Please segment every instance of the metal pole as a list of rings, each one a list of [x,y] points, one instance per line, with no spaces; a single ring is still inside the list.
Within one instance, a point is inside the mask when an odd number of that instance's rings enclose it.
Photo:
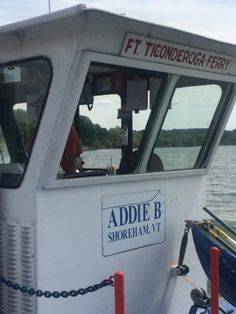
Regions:
[[[50,0],[48,0],[48,5],[49,13],[51,13],[51,7]]]
[[[114,283],[115,293],[115,314],[125,314],[125,303],[124,298],[125,300],[124,293],[124,276],[123,272],[116,272],[114,275],[114,279],[115,279]]]
[[[220,252],[218,248],[216,247],[211,247],[210,254],[210,269],[211,289],[211,313],[214,314],[219,314],[219,254]]]

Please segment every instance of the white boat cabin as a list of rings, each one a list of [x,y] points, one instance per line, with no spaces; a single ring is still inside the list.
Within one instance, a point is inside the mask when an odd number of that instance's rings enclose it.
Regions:
[[[118,271],[124,272],[125,280],[126,314],[180,314],[187,313],[192,303],[190,296],[191,285],[171,270],[178,262],[180,244],[186,220],[203,218],[202,208],[205,204],[205,180],[209,167],[235,101],[236,63],[236,47],[189,33],[93,9],[80,5],[69,9],[0,28],[0,276],[25,287],[47,291],[70,291],[96,284]],[[1,283],[0,288],[0,314],[39,314],[114,314],[114,290],[111,286],[83,296],[63,298],[50,298],[30,296]],[[200,287],[206,287],[206,279],[191,242],[185,255],[192,280]],[[70,141],[71,148],[68,143],[72,129],[74,136]]]

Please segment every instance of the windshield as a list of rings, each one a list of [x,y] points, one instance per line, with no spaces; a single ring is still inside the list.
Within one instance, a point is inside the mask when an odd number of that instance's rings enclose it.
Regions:
[[[230,83],[201,78],[186,76],[174,76],[158,71],[153,71],[92,62],[89,67],[78,105],[59,166],[58,179],[77,177],[82,177],[118,175],[190,169],[204,167],[208,149],[211,144],[219,123],[220,111],[226,104],[226,96],[230,91]],[[165,93],[172,79],[174,83],[170,92]]]
[[[0,67],[0,186],[5,187],[18,187],[22,179],[32,149],[38,126],[43,106],[48,92],[48,88],[51,80],[51,68],[48,60],[42,58],[6,65]]]
[[[218,119],[215,114],[218,106],[222,105],[223,99],[228,91],[229,83],[215,81],[204,79],[183,76],[179,79],[175,89],[160,133],[155,144],[154,151],[158,153],[163,162],[163,167],[167,170],[177,170],[195,168],[199,168],[200,164],[197,159],[201,150],[208,145],[209,128],[213,128],[212,121]]]

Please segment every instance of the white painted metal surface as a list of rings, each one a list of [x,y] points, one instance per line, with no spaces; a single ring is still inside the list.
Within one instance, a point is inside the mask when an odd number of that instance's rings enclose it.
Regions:
[[[4,27],[0,30],[0,64],[44,55],[50,60],[53,73],[51,85],[35,143],[22,183],[17,189],[0,188],[0,249],[1,255],[0,272],[23,285],[25,273],[29,276],[26,284],[42,290],[59,291],[76,289],[97,283],[108,277],[116,271],[123,271],[125,275],[126,314],[156,313],[175,314],[187,313],[192,303],[190,297],[191,286],[182,278],[176,276],[171,269],[178,261],[179,248],[186,219],[201,219],[201,209],[205,204],[205,177],[209,162],[202,169],[183,170],[155,173],[146,173],[118,176],[67,179],[57,181],[56,176],[60,160],[89,65],[91,61],[156,71],[235,83],[236,77],[235,46],[214,41],[198,36],[164,27],[137,21],[96,10],[85,10],[80,6],[71,9],[28,21]],[[13,294],[2,287],[0,313],[67,314],[109,314],[114,313],[114,288],[107,287],[95,293],[68,299],[26,298],[19,293]],[[124,50],[124,46],[136,48],[127,42],[127,34],[137,34],[133,38],[140,41],[152,37],[155,43],[170,43],[173,47],[207,55],[202,66],[178,62],[163,62],[148,56],[137,57],[140,43],[133,55]],[[189,266],[192,280],[200,287],[206,286],[206,279],[202,271],[191,242],[186,255],[186,262]],[[224,111],[208,157],[209,161],[221,136],[235,98],[233,91],[228,99],[229,107]],[[161,125],[171,94],[171,81],[156,121],[156,128]],[[13,253],[15,257],[13,274],[9,270],[9,257]],[[29,266],[22,265],[25,244],[27,246],[26,259]],[[13,248],[9,243],[9,237],[16,241]]]

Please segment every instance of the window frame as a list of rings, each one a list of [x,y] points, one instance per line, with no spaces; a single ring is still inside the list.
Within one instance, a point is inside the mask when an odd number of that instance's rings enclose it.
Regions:
[[[195,164],[194,162],[193,167],[189,168],[173,169],[168,169],[164,172],[181,171],[195,169],[197,170],[203,168],[208,168],[208,163],[210,159],[210,153],[212,152],[216,138],[218,138],[219,125],[223,125],[224,119],[221,119],[223,111],[227,111],[227,107],[231,106],[230,100],[228,102],[228,106],[225,105],[227,102],[232,97],[233,91],[233,82],[225,82],[228,86],[225,86],[226,91],[222,90],[222,94],[217,105],[213,115],[211,119],[211,122],[207,130],[206,136],[205,136],[199,152],[196,157]],[[161,128],[159,128],[158,133],[156,139],[157,141],[162,129],[162,127],[165,121],[166,117],[168,113],[169,103],[171,102],[174,95],[175,91],[178,87],[178,80],[182,77],[187,77],[182,75],[177,78],[175,87],[172,92],[172,95],[166,108],[165,114],[165,118],[163,119]],[[196,77],[200,80],[209,80],[209,83],[215,83],[224,82],[215,79],[210,79],[202,77]],[[155,142],[153,145],[153,151],[155,148]],[[193,76],[190,77],[194,78]]]
[[[38,119],[37,126],[36,126],[34,139],[32,143],[32,147],[30,153],[26,156],[26,160],[23,171],[21,175],[20,179],[17,183],[13,184],[1,184],[1,181],[0,184],[0,188],[14,189],[18,189],[22,184],[25,177],[25,174],[27,170],[31,155],[37,135],[38,131],[42,118],[44,110],[48,97],[53,77],[53,69],[52,64],[50,58],[42,55],[39,55],[28,58],[25,58],[8,61],[9,62],[0,63],[0,67],[5,67],[16,66],[25,63],[30,63],[36,61],[40,61],[44,60],[47,63],[50,70],[50,76],[48,82],[47,88],[46,88],[43,100],[42,106]],[[17,129],[18,129],[17,122],[14,115],[14,110],[12,105],[12,116],[14,120],[14,123]],[[18,132],[17,137],[19,137],[20,141],[21,141],[20,135],[18,130]]]

